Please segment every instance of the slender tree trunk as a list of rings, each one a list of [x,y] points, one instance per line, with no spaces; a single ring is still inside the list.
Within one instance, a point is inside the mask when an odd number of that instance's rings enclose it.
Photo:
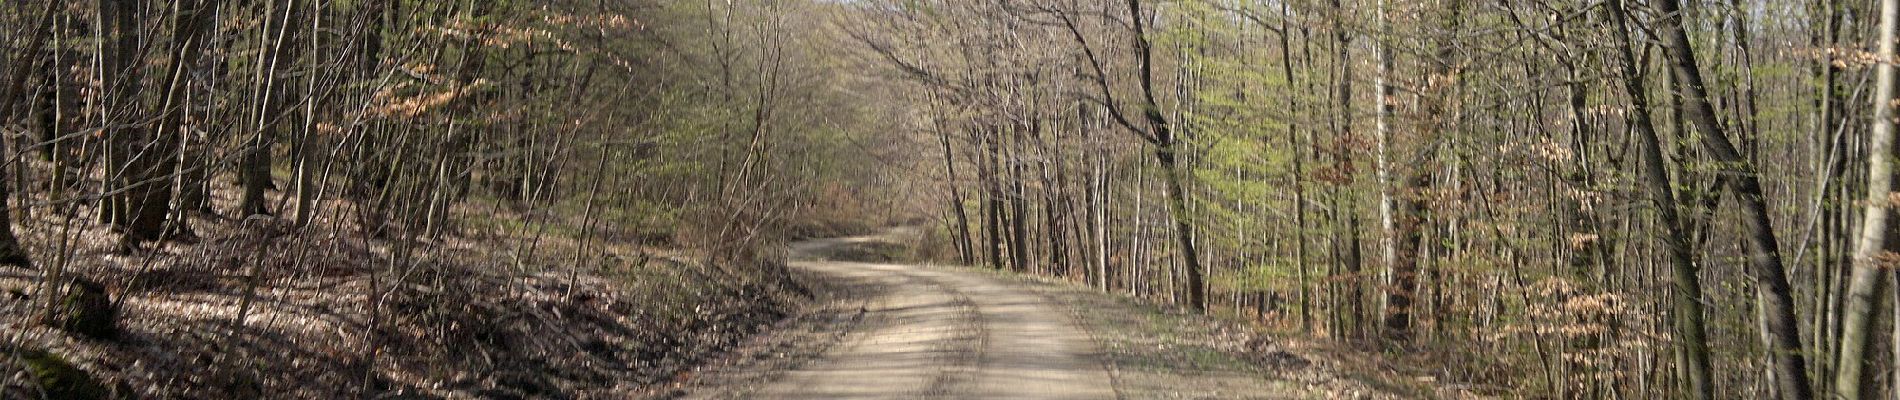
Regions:
[[[1413,169],[1407,181],[1397,229],[1391,232],[1396,235],[1390,256],[1391,290],[1387,292],[1384,337],[1389,343],[1400,344],[1411,341],[1412,309],[1416,301],[1421,244],[1429,211],[1428,202],[1431,192],[1438,136],[1452,128],[1456,121],[1449,114],[1458,94],[1454,87],[1458,81],[1454,67],[1455,38],[1462,16],[1462,1],[1454,0],[1446,4],[1447,10],[1442,22],[1445,29],[1437,45],[1438,49],[1421,95],[1423,126],[1417,152],[1410,163]]]
[[[218,163],[214,160],[212,137],[188,131],[181,131],[179,136],[177,201],[175,219],[180,222],[188,221],[189,212],[215,212],[211,208],[210,182],[211,168]],[[194,60],[194,69],[206,72],[208,82],[202,85],[210,88],[207,92],[214,93],[230,84],[229,68],[222,60],[204,59]],[[215,5],[209,12],[220,14],[211,17],[211,26],[206,27],[207,31],[216,32],[222,29],[223,11]],[[228,41],[214,36],[205,38],[207,46],[229,48]],[[210,112],[196,120],[212,121],[232,117],[220,112]],[[203,124],[208,127],[223,124]],[[211,129],[197,129],[203,133]]]
[[[967,213],[964,206],[964,197],[959,187],[955,166],[955,161],[948,132],[940,132],[939,139],[942,147],[948,187],[951,195],[949,201],[955,218],[954,222],[956,226],[952,230],[960,262],[965,265],[971,265],[975,263]]]
[[[123,182],[128,180],[128,154],[133,153],[126,143],[136,141],[143,133],[139,126],[117,127],[122,121],[142,119],[136,93],[142,92],[141,61],[135,60],[140,31],[132,24],[138,6],[133,0],[98,0],[94,24],[99,39],[96,50],[100,68],[98,76],[103,92],[91,111],[97,114],[97,124],[102,127],[104,162],[101,190],[103,194],[100,221],[124,230],[132,219],[128,212],[127,197],[121,193],[125,188]]]
[[[1008,150],[1003,159],[1009,166],[1009,190],[1007,194],[1010,206],[1009,219],[1010,240],[1009,255],[1012,269],[1021,272],[1031,272],[1031,265],[1029,251],[1030,236],[1027,225],[1030,214],[1028,204],[1028,196],[1024,189],[1023,165],[1027,155],[1022,154],[1023,128],[1015,125],[1008,136],[1010,142],[1005,146]]]
[[[1814,104],[1818,111],[1810,146],[1817,154],[1814,200],[1815,220],[1809,228],[1819,230],[1819,240],[1806,250],[1814,253],[1808,260],[1814,265],[1811,286],[1814,299],[1809,321],[1811,336],[1816,338],[1809,354],[1816,359],[1814,373],[1817,382],[1827,383],[1816,388],[1818,397],[1831,399],[1837,359],[1834,349],[1840,339],[1833,322],[1840,313],[1832,307],[1839,295],[1836,283],[1839,279],[1838,261],[1833,257],[1835,242],[1845,242],[1845,236],[1837,223],[1841,209],[1836,194],[1843,171],[1842,141],[1846,133],[1838,117],[1841,104],[1838,86],[1840,68],[1825,59],[1813,62],[1813,78],[1819,85]],[[1810,28],[1816,30],[1809,45],[1818,48],[1827,48],[1835,45],[1839,37],[1840,8],[1837,0],[1821,0],[1810,6],[1810,12],[1826,19]]]
[[[1002,232],[1003,220],[1003,201],[1001,194],[999,178],[998,151],[995,134],[982,140],[988,143],[988,148],[983,157],[986,167],[982,168],[985,172],[982,177],[985,188],[984,212],[986,213],[986,233],[988,245],[989,261],[992,268],[1000,270],[1005,267],[1005,260],[1003,252],[1003,244],[1004,236]]]
[[[1148,138],[1155,147],[1154,154],[1162,169],[1166,185],[1169,214],[1174,226],[1174,233],[1184,264],[1182,268],[1188,296],[1186,302],[1189,309],[1197,313],[1205,312],[1206,306],[1206,297],[1200,262],[1193,237],[1194,233],[1188,215],[1186,195],[1177,158],[1179,149],[1170,123],[1159,108],[1154,91],[1153,77],[1152,46],[1146,35],[1146,24],[1140,0],[1127,0],[1128,14],[1132,23],[1142,100],[1142,109],[1150,134]]]
[[[269,43],[268,51],[261,52],[254,83],[258,89],[253,117],[255,131],[249,136],[239,173],[242,184],[242,196],[239,210],[242,215],[266,215],[271,213],[267,206],[266,193],[275,187],[271,172],[273,155],[271,150],[282,129],[290,124],[285,123],[288,87],[279,84],[279,77],[285,75],[295,63],[296,41],[300,40],[300,13],[305,12],[303,0],[274,0],[267,8],[263,43]]]
[[[38,49],[46,39],[52,29],[52,18],[59,2],[49,2],[42,6],[35,23],[36,27],[18,53],[9,59],[7,77],[0,89],[0,125],[6,125],[15,118],[13,111],[19,98],[24,97],[25,83],[33,70],[34,58],[41,53]],[[32,265],[30,256],[26,250],[19,242],[11,226],[11,210],[8,203],[11,196],[11,190],[6,184],[0,182],[0,264],[27,267]],[[6,154],[3,140],[0,140],[0,154]],[[22,168],[21,164],[14,164],[13,168]]]
[[[1401,345],[1412,340],[1412,315],[1418,284],[1418,266],[1424,227],[1430,226],[1425,222],[1428,208],[1424,197],[1431,188],[1432,175],[1427,168],[1418,168],[1424,164],[1415,164],[1416,171],[1412,172],[1406,183],[1408,192],[1404,194],[1395,239],[1395,257],[1391,265],[1391,287],[1386,293],[1386,311],[1383,327],[1383,337],[1389,345]],[[1424,153],[1430,150],[1420,150]]]
[[[1686,32],[1678,0],[1663,0],[1656,3],[1663,15],[1659,32],[1679,89],[1687,107],[1685,116],[1700,132],[1702,146],[1719,165],[1744,212],[1749,231],[1750,268],[1758,281],[1767,291],[1765,310],[1768,321],[1767,325],[1773,346],[1770,350],[1776,370],[1778,393],[1787,400],[1812,398],[1812,390],[1808,380],[1790,286],[1786,277],[1778,243],[1770,221],[1765,196],[1756,167],[1742,156],[1729,140],[1710,103],[1705,84]]]
[[[1301,123],[1286,124],[1286,139],[1293,154],[1293,206],[1295,210],[1294,251],[1294,266],[1298,279],[1297,298],[1301,332],[1312,333],[1312,327],[1310,278],[1308,272],[1308,242],[1307,238],[1308,212],[1305,185],[1306,174],[1304,157],[1306,146],[1299,135]],[[1299,88],[1292,63],[1291,23],[1284,23],[1278,33],[1281,61],[1282,76],[1289,88]],[[1297,95],[1287,94],[1285,100],[1285,108],[1297,114],[1300,109]],[[1291,21],[1293,16],[1290,2],[1281,2],[1281,16],[1287,21]]]
[[[123,158],[126,169],[116,189],[123,191],[124,219],[116,222],[122,227],[121,249],[133,249],[144,243],[162,239],[168,232],[168,216],[172,212],[173,188],[172,175],[176,169],[178,136],[183,128],[188,74],[186,70],[194,64],[202,44],[201,34],[209,16],[214,15],[201,0],[179,0],[177,21],[174,25],[174,44],[163,83],[165,90],[158,107],[158,125],[150,129],[137,129],[118,136],[119,150],[130,151]],[[123,23],[119,29],[138,30],[129,10],[122,9],[119,18]],[[128,4],[120,3],[127,8],[135,8]]]
[[[1387,0],[1377,0],[1378,32],[1373,41],[1377,55],[1377,69],[1374,74],[1375,126],[1375,185],[1378,197],[1379,237],[1380,255],[1389,280],[1397,281],[1396,273],[1403,267],[1398,266],[1399,250],[1394,242],[1395,238],[1401,234],[1395,231],[1391,185],[1391,167],[1389,162],[1391,142],[1391,128],[1393,114],[1394,88],[1390,85],[1393,63],[1390,46],[1391,30]],[[1387,307],[1394,306],[1388,303]]]
[[[1900,243],[1900,235],[1889,235],[1888,230],[1895,216],[1889,209],[1900,199],[1892,190],[1893,172],[1891,164],[1895,153],[1895,119],[1893,102],[1896,98],[1896,68],[1893,62],[1875,63],[1876,78],[1868,165],[1867,190],[1861,231],[1856,242],[1852,263],[1852,274],[1846,296],[1840,347],[1841,354],[1837,365],[1833,391],[1838,398],[1863,399],[1864,362],[1881,294],[1888,279],[1881,272],[1897,263],[1892,253]],[[1878,60],[1892,60],[1895,56],[1896,24],[1900,24],[1900,0],[1880,0]]]
[[[1342,262],[1347,286],[1342,295],[1345,303],[1342,327],[1343,336],[1350,340],[1362,340],[1367,338],[1366,319],[1367,312],[1364,284],[1365,280],[1361,222],[1359,214],[1354,211],[1347,211],[1346,238],[1344,242],[1345,252]],[[1346,201],[1346,210],[1357,209],[1357,202],[1349,196]]]
[[[1713,380],[1703,318],[1702,289],[1685,228],[1675,198],[1675,188],[1668,173],[1660,139],[1655,131],[1648,105],[1647,98],[1634,49],[1638,45],[1630,38],[1626,10],[1620,0],[1610,0],[1606,5],[1612,25],[1611,30],[1618,39],[1618,66],[1624,88],[1631,100],[1630,118],[1641,147],[1647,191],[1666,231],[1662,238],[1668,251],[1673,273],[1675,335],[1681,349],[1682,363],[1690,398],[1704,400],[1713,399]]]
[[[1109,257],[1110,242],[1108,226],[1109,215],[1112,210],[1111,193],[1108,179],[1107,150],[1097,149],[1092,151],[1094,160],[1090,164],[1093,189],[1095,199],[1091,208],[1097,210],[1092,214],[1095,245],[1095,261],[1099,275],[1098,286],[1103,292],[1109,292],[1111,288]]]
[[[1342,281],[1343,291],[1334,295],[1346,304],[1339,331],[1355,340],[1363,338],[1361,322],[1365,314],[1364,288],[1366,281],[1364,276],[1360,226],[1357,201],[1347,197],[1344,208],[1334,213],[1345,214],[1347,239],[1339,250],[1344,254],[1335,254],[1345,274]],[[1352,36],[1345,20],[1346,9],[1340,0],[1332,0],[1330,9],[1333,28],[1333,63],[1338,74],[1334,80],[1333,104],[1334,108],[1335,140],[1342,142],[1355,137],[1353,122],[1355,117],[1352,99],[1354,71],[1350,55]],[[1346,148],[1335,148],[1333,156],[1341,171],[1353,170],[1353,161]],[[1332,191],[1334,206],[1338,207],[1339,188]],[[1335,216],[1335,225],[1341,217]]]

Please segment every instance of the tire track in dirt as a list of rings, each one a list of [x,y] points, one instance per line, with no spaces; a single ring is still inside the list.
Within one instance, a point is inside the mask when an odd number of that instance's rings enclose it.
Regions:
[[[794,267],[837,276],[873,276],[877,282],[888,285],[881,296],[870,301],[863,309],[864,318],[845,341],[811,362],[780,375],[778,380],[763,387],[751,397],[766,399],[875,399],[952,398],[962,388],[959,369],[966,369],[976,350],[972,345],[980,335],[972,333],[977,325],[970,299],[921,277],[904,273],[899,266],[891,265],[827,262],[795,263]]]
[[[843,325],[845,339],[805,362],[785,366],[783,371],[763,371],[775,379],[737,397],[768,399],[1117,399],[1112,379],[1100,360],[1097,346],[1064,309],[1030,288],[976,271],[893,264],[822,261],[794,261],[791,267],[832,279],[871,282],[879,286],[863,303],[860,323]],[[821,247],[849,243],[850,239],[832,239],[795,244],[795,256]]]

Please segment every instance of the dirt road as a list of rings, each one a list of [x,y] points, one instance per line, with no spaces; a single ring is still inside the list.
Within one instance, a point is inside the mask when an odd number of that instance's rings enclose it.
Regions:
[[[688,397],[779,399],[1113,399],[1117,397],[1112,379],[1097,355],[1095,343],[1056,305],[1027,288],[976,272],[906,265],[813,260],[808,257],[823,248],[866,238],[812,241],[794,245],[794,253],[803,256],[791,266],[849,285],[859,296],[851,296],[839,317],[840,341],[805,362],[786,367],[743,393],[702,394]]]

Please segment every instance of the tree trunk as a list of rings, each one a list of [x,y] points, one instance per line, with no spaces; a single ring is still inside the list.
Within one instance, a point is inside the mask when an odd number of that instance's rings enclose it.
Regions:
[[[1186,307],[1196,313],[1203,313],[1206,308],[1205,289],[1200,262],[1193,237],[1194,233],[1188,216],[1186,195],[1180,169],[1177,165],[1177,145],[1171,125],[1160,109],[1155,96],[1153,78],[1152,46],[1146,34],[1146,25],[1140,0],[1127,0],[1126,5],[1132,26],[1135,51],[1139,69],[1138,75],[1142,98],[1142,113],[1148,126],[1146,132],[1129,125],[1130,129],[1142,133],[1154,148],[1154,154],[1164,173],[1169,214],[1174,226],[1174,233],[1184,264],[1182,268],[1187,292]]]
[[[182,128],[188,75],[185,71],[197,57],[200,41],[198,34],[206,16],[213,15],[203,10],[200,1],[180,0],[178,21],[174,26],[174,45],[163,81],[164,91],[157,109],[157,126],[149,128],[133,127],[113,135],[114,151],[121,152],[112,160],[124,169],[117,173],[113,190],[117,191],[118,215],[113,222],[121,229],[121,250],[136,249],[145,243],[163,239],[167,232],[167,218],[172,210],[172,175],[175,170],[177,135]],[[139,27],[136,2],[128,0],[116,0],[114,13],[117,21],[118,43],[120,54],[134,52],[131,48],[140,45],[136,33]],[[137,90],[120,92],[122,106],[137,107]],[[122,66],[131,78],[120,87],[135,87],[137,62]],[[128,56],[120,61],[130,61]]]
[[[19,52],[10,59],[7,65],[11,66],[6,80],[0,92],[0,125],[6,125],[16,117],[13,113],[18,99],[24,96],[25,83],[33,70],[34,59],[40,53],[39,48],[51,30],[52,18],[59,2],[48,2],[43,6],[35,23],[37,27],[32,31],[31,36],[23,45]],[[27,267],[31,266],[30,256],[20,243],[11,226],[11,212],[8,202],[11,196],[10,188],[0,179],[0,264]],[[0,154],[6,154],[3,140],[0,140]],[[15,164],[13,168],[22,168],[22,165]]]
[[[1419,253],[1428,210],[1424,197],[1431,188],[1432,174],[1420,163],[1414,163],[1416,169],[1406,181],[1407,192],[1403,194],[1403,204],[1397,224],[1391,274],[1391,287],[1386,294],[1386,313],[1383,323],[1383,337],[1388,345],[1403,345],[1411,340],[1412,311],[1418,286],[1418,273]]]
[[[100,86],[104,91],[95,106],[104,143],[104,178],[101,183],[102,205],[99,215],[101,221],[123,230],[131,219],[127,212],[126,196],[121,193],[125,189],[122,183],[128,179],[126,162],[131,150],[125,147],[126,143],[143,134],[138,126],[116,127],[121,121],[142,119],[136,94],[141,91],[141,62],[134,59],[137,55],[136,47],[140,41],[138,30],[131,21],[137,8],[136,2],[129,0],[97,0],[94,24],[100,43],[97,48],[100,70]]]
[[[1785,399],[1807,399],[1813,397],[1807,375],[1790,286],[1786,277],[1778,242],[1770,220],[1758,169],[1740,154],[1726,136],[1725,128],[1716,117],[1684,26],[1678,0],[1664,0],[1656,3],[1663,15],[1659,32],[1686,109],[1685,117],[1699,129],[1703,148],[1713,157],[1742,207],[1749,230],[1750,253],[1749,260],[1751,270],[1766,293],[1767,304],[1762,305],[1766,315],[1777,379],[1777,392]]]
[[[1009,235],[1010,239],[1009,256],[1012,270],[1020,272],[1030,272],[1029,237],[1027,222],[1029,216],[1027,194],[1024,190],[1023,164],[1027,157],[1021,153],[1023,131],[1020,126],[1013,126],[1009,135],[1009,142],[1006,146],[1007,153],[1003,155],[1003,161],[1009,165],[1009,183],[1007,195],[1009,199]]]
[[[989,261],[992,268],[1000,270],[1005,267],[1005,260],[1003,252],[1003,203],[1001,196],[998,159],[996,137],[992,136],[983,140],[988,143],[988,150],[983,157],[985,161],[982,176],[985,189],[984,213],[986,213],[985,232],[987,236]]]
[[[1293,167],[1292,184],[1295,219],[1294,239],[1295,243],[1293,267],[1297,270],[1297,285],[1298,315],[1301,332],[1310,334],[1312,330],[1310,279],[1307,265],[1308,241],[1306,237],[1308,222],[1308,209],[1306,205],[1304,150],[1305,146],[1299,133],[1301,124],[1289,123],[1286,127],[1286,140],[1293,153],[1292,162]],[[1295,72],[1292,62],[1291,27],[1288,23],[1278,31],[1283,78],[1289,87],[1298,88]],[[1285,102],[1286,109],[1296,113],[1300,110],[1298,96],[1287,94]],[[1290,22],[1293,16],[1290,3],[1281,2],[1281,16]]]
[[[1895,129],[1893,101],[1896,97],[1896,66],[1890,62],[1875,63],[1876,78],[1868,165],[1867,188],[1862,226],[1854,251],[1851,276],[1842,318],[1844,322],[1840,339],[1840,357],[1836,367],[1834,390],[1836,397],[1848,399],[1863,399],[1864,361],[1874,323],[1874,316],[1880,303],[1878,299],[1889,278],[1880,272],[1894,264],[1892,253],[1900,243],[1900,235],[1889,235],[1887,231],[1895,215],[1889,211],[1896,199],[1892,186],[1893,172],[1891,164],[1895,155]],[[1900,24],[1900,0],[1880,0],[1880,13],[1878,59],[1891,61],[1895,56],[1896,24]]]
[[[1452,1],[1447,4],[1447,14],[1443,22],[1445,30],[1437,45],[1438,49],[1421,95],[1423,127],[1418,143],[1419,149],[1410,163],[1413,169],[1407,181],[1397,228],[1394,233],[1390,256],[1391,288],[1386,297],[1387,310],[1384,322],[1384,338],[1391,344],[1402,344],[1411,340],[1412,311],[1418,286],[1419,256],[1424,229],[1429,226],[1426,222],[1438,136],[1451,128],[1455,121],[1449,108],[1455,102],[1457,78],[1453,58],[1456,44],[1453,39],[1462,16],[1462,1]]]
[[[1630,98],[1630,124],[1640,142],[1647,191],[1666,231],[1662,238],[1669,253],[1675,290],[1674,331],[1684,360],[1682,369],[1685,375],[1691,398],[1703,400],[1713,399],[1713,382],[1703,316],[1702,289],[1690,246],[1675,197],[1674,186],[1668,174],[1660,139],[1655,131],[1648,104],[1634,49],[1637,44],[1629,37],[1626,12],[1621,0],[1610,0],[1607,5],[1613,33],[1618,39],[1618,65],[1624,88]]]
[[[280,76],[285,76],[295,61],[295,41],[299,40],[299,29],[302,25],[297,17],[303,10],[302,0],[273,0],[265,13],[264,43],[269,43],[268,51],[261,52],[253,84],[257,87],[253,118],[255,131],[251,133],[247,145],[242,149],[244,154],[239,172],[242,184],[242,195],[239,211],[242,215],[269,215],[266,193],[275,188],[271,174],[272,160],[271,148],[285,123],[288,87],[279,86]]]
[[[1375,157],[1375,186],[1378,198],[1379,233],[1378,238],[1381,259],[1391,280],[1396,284],[1398,271],[1406,267],[1399,266],[1400,250],[1394,241],[1403,234],[1396,231],[1391,190],[1391,168],[1388,155],[1391,145],[1391,129],[1395,91],[1390,82],[1393,66],[1390,44],[1391,32],[1387,0],[1377,0],[1378,32],[1373,41],[1377,55],[1377,68],[1374,75]],[[1401,304],[1399,313],[1403,313]]]
[[[951,195],[949,200],[955,219],[955,226],[952,231],[960,262],[965,265],[971,265],[975,263],[967,213],[963,204],[964,198],[956,178],[955,161],[948,132],[940,132],[940,141],[943,153],[947,184]]]
[[[1347,239],[1343,246],[1343,260],[1339,262],[1345,274],[1340,292],[1334,295],[1346,303],[1346,310],[1337,330],[1351,339],[1360,339],[1362,330],[1361,321],[1364,315],[1364,285],[1362,249],[1360,241],[1360,224],[1356,201],[1347,198],[1344,210],[1335,212],[1347,214]],[[1332,44],[1333,60],[1338,75],[1334,77],[1335,88],[1332,94],[1335,110],[1332,114],[1336,141],[1351,140],[1355,135],[1353,128],[1354,109],[1352,99],[1354,72],[1349,53],[1352,39],[1345,17],[1346,10],[1340,0],[1332,0],[1329,8],[1334,40]],[[1352,157],[1344,153],[1347,149],[1337,148],[1333,156],[1335,163],[1342,171],[1352,169]],[[1339,190],[1336,186],[1331,194],[1337,207]],[[1335,254],[1335,258],[1340,258],[1340,254]]]

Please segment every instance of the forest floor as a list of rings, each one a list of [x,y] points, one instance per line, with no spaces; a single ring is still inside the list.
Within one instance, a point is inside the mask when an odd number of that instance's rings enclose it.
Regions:
[[[407,399],[622,398],[648,396],[673,381],[679,371],[715,356],[808,302],[803,290],[770,273],[779,261],[758,259],[755,265],[711,265],[666,243],[648,243],[635,232],[605,232],[590,246],[582,243],[575,221],[477,203],[457,208],[457,225],[444,234],[407,241],[361,235],[348,214],[325,214],[303,229],[273,217],[233,221],[206,214],[196,226],[198,241],[172,242],[127,255],[112,251],[116,235],[87,215],[69,219],[46,207],[22,213],[21,235],[37,254],[60,254],[59,248],[71,248],[71,258],[40,258],[36,268],[0,267],[0,399],[75,398],[233,399],[252,398],[403,398]],[[89,337],[38,323],[42,269],[54,267],[98,283],[118,306],[117,330],[109,337]]]
[[[881,236],[804,242],[796,248],[792,266],[818,297],[813,307],[691,374],[682,374],[676,388],[661,398],[712,399],[772,398],[777,399],[925,398],[946,399],[1035,398],[1076,399],[1378,399],[1448,397],[1429,385],[1365,363],[1318,345],[1268,334],[1244,323],[1165,310],[1075,285],[977,269],[894,263],[891,234]]]
[[[68,370],[53,378],[93,380],[94,398],[360,398],[375,392],[386,398],[506,399],[511,398],[992,398],[1267,399],[1436,397],[1432,388],[1358,357],[1261,332],[1242,322],[1183,314],[1070,284],[984,270],[899,263],[908,249],[886,236],[796,242],[789,276],[757,273],[779,263],[757,259],[758,265],[709,265],[664,244],[644,244],[639,232],[609,232],[593,246],[583,246],[573,224],[493,207],[469,206],[451,233],[410,243],[359,235],[347,215],[323,215],[311,227],[296,229],[274,218],[227,222],[203,215],[196,242],[175,242],[132,254],[115,253],[108,227],[42,210],[24,213],[22,236],[43,255],[65,245],[74,257],[40,261],[101,284],[119,308],[117,333],[96,339],[39,324],[39,269],[0,268],[0,399],[43,398],[51,370]]]

